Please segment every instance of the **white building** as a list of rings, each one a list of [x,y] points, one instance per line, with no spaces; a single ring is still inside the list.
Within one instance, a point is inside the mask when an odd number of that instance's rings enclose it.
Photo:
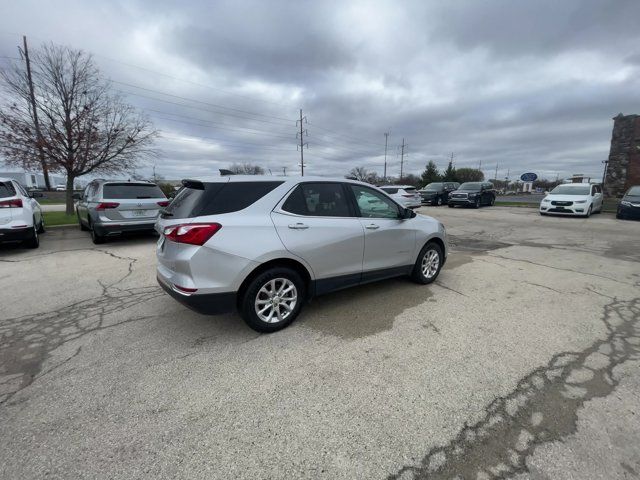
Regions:
[[[4,172],[0,171],[0,177],[7,178],[11,178],[17,181],[28,189],[42,188],[42,189],[46,188],[44,177],[43,173],[15,172]],[[66,188],[66,176],[54,174],[49,174],[51,188],[55,189],[57,185],[64,185]]]

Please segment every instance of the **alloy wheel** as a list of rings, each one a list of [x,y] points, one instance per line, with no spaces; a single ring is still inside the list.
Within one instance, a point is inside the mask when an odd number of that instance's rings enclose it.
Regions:
[[[422,260],[421,267],[422,273],[426,279],[431,279],[437,274],[440,263],[440,257],[437,251],[432,249],[428,249],[425,253]]]
[[[256,296],[254,304],[256,314],[262,322],[271,323],[281,322],[285,320],[291,315],[295,308],[297,303],[298,293],[295,284],[290,280],[286,278],[276,278],[268,281],[261,287]]]

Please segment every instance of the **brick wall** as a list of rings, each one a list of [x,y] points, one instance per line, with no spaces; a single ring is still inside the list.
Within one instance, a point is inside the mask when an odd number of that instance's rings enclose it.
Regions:
[[[640,185],[640,115],[624,115],[620,114],[614,118],[614,123],[607,171],[604,188],[605,196],[610,197],[620,197],[632,185]]]

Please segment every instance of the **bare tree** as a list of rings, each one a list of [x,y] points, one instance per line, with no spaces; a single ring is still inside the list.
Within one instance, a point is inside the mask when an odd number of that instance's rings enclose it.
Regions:
[[[368,177],[370,174],[369,170],[365,167],[359,166],[361,167],[355,167],[350,170],[347,176],[347,177],[352,178],[356,180],[366,182]]]
[[[109,83],[102,77],[91,56],[82,51],[51,44],[36,50],[32,60],[32,72],[41,131],[41,142],[49,169],[66,173],[67,179],[66,213],[73,214],[73,201],[72,196],[74,181],[77,177],[91,173],[113,174],[130,170],[142,160],[153,154],[152,145],[156,132],[149,121],[119,96],[112,93]],[[3,83],[11,100],[0,108],[0,152],[5,158],[7,164],[21,167],[26,169],[35,168],[40,164],[37,153],[36,135],[31,118],[29,103],[24,101],[25,77],[19,66],[15,66],[2,72]]]
[[[265,170],[261,166],[249,163],[245,163],[239,164],[240,163],[235,163],[230,166],[228,170],[235,174],[248,175],[261,175],[265,174]]]

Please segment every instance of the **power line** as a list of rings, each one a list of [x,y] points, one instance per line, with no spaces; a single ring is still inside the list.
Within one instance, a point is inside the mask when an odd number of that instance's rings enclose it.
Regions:
[[[111,80],[111,82],[133,88],[166,96],[209,106],[215,108],[230,110],[249,115],[264,117],[266,118],[282,120],[286,122],[291,122],[291,120],[286,118],[270,115],[252,112],[232,107],[228,107],[223,105],[212,103],[168,93],[159,90],[143,87],[128,83],[115,80]]]
[[[262,149],[274,150],[290,152],[293,152],[293,150],[279,147],[274,147],[267,145],[255,143],[243,142],[236,142],[224,140],[213,137],[191,135],[185,136],[176,136],[168,135],[164,132],[160,132],[159,135],[161,138],[178,140],[183,141],[196,141],[201,139],[206,140],[212,140],[216,142],[215,144],[208,142],[212,145],[234,145],[241,146],[258,147]]]
[[[353,141],[357,141],[361,143],[364,143],[380,147],[384,146],[382,144],[378,144],[373,142],[361,139],[330,129],[318,125],[314,123],[309,123],[309,126],[313,127],[318,128],[325,131],[334,133],[336,135],[344,137]]]

